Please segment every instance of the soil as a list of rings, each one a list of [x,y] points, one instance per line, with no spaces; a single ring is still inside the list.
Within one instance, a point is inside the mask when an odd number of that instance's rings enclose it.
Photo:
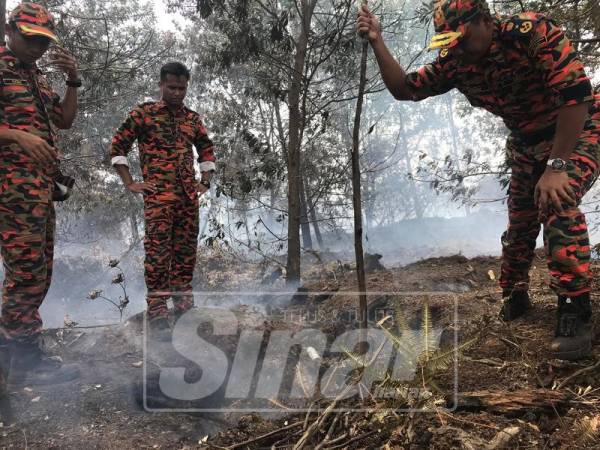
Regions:
[[[13,425],[0,427],[0,448],[243,448],[291,448],[317,419],[324,423],[308,440],[305,448],[359,448],[443,449],[458,448],[600,448],[600,369],[582,371],[600,361],[600,343],[597,336],[592,357],[575,363],[553,359],[549,350],[555,319],[555,297],[547,285],[547,270],[540,254],[532,268],[530,293],[534,307],[526,316],[508,324],[497,319],[502,299],[497,284],[500,261],[493,257],[468,258],[457,256],[427,259],[408,266],[375,271],[366,275],[369,294],[369,320],[373,323],[388,316],[395,316],[394,329],[401,333],[403,319],[411,329],[419,329],[426,315],[422,306],[426,303],[429,321],[443,331],[441,339],[471,344],[460,352],[456,381],[453,365],[435,369],[426,387],[422,383],[416,398],[403,397],[383,400],[369,396],[339,401],[338,407],[349,408],[326,417],[323,411],[331,402],[316,398],[300,406],[311,406],[311,413],[293,411],[297,405],[285,398],[279,400],[278,414],[207,412],[146,412],[140,403],[140,382],[143,373],[142,316],[136,316],[116,327],[50,329],[46,334],[47,348],[68,363],[78,363],[82,376],[73,382],[49,386],[12,389],[10,397],[18,420]],[[236,307],[241,329],[266,330],[265,339],[275,330],[295,330],[316,326],[331,336],[355,327],[355,275],[351,265],[320,259],[306,270],[305,285],[286,307],[285,302]],[[452,410],[445,409],[455,388],[459,394],[487,391],[506,398],[534,391],[540,405],[504,409],[498,404]],[[211,341],[233,355],[239,334],[227,339],[220,337]],[[598,284],[592,289],[596,323],[600,324]],[[249,410],[266,406],[252,400],[232,405]],[[156,348],[148,363],[159,365],[164,354]],[[424,413],[400,412],[410,406],[426,409]],[[543,401],[556,393],[565,401]],[[600,263],[592,264],[597,284]],[[210,336],[214,330],[199,329],[200,336]],[[323,356],[324,366],[335,364],[332,358]],[[286,370],[284,381],[294,376]],[[218,398],[211,405],[224,405]],[[219,264],[220,273],[228,268]]]

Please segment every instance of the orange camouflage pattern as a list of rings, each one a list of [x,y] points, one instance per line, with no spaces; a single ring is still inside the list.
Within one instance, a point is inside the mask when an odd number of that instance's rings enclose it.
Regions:
[[[120,158],[128,154],[134,141],[137,140],[141,167],[144,181],[156,185],[156,193],[144,194],[145,237],[144,241],[145,255],[145,279],[148,292],[147,299],[149,319],[164,317],[168,314],[167,299],[172,298],[175,310],[181,313],[193,306],[192,281],[196,258],[198,236],[199,206],[193,156],[193,145],[199,154],[198,161],[202,165],[214,166],[214,147],[198,114],[185,107],[174,113],[161,101],[141,104],[130,113],[113,138],[110,154],[114,165],[126,162]]]
[[[57,164],[42,166],[35,162],[16,144],[0,146],[0,252],[3,261],[4,275],[2,294],[2,327],[11,338],[19,340],[37,339],[42,329],[42,321],[38,311],[50,286],[53,260],[55,216],[52,201],[53,178]],[[58,95],[54,93],[47,81],[36,67],[22,65],[6,46],[0,46],[0,88],[2,92],[0,108],[0,127],[7,129],[16,129],[37,135],[52,145],[57,139],[50,123],[61,121],[62,111]]]
[[[507,143],[507,154],[511,171],[511,177],[508,192],[509,227],[502,237],[503,254],[500,280],[500,285],[504,291],[525,290],[529,287],[529,270],[534,257],[536,241],[542,224],[544,225],[544,241],[552,288],[561,296],[576,297],[590,292],[591,279],[590,266],[590,245],[585,216],[578,206],[562,205],[565,212],[559,214],[552,209],[541,225],[538,219],[538,209],[533,200],[534,189],[546,166],[546,159],[552,148],[552,140],[544,140],[534,145],[523,142],[521,137],[515,135],[510,137]],[[600,129],[600,100],[592,107],[590,116],[570,158],[567,170],[570,185],[576,195],[577,205],[592,186],[599,175]]]
[[[58,39],[55,32],[55,22],[51,13],[40,4],[28,2],[23,2],[13,9],[9,17],[9,22],[14,22],[20,33],[29,36],[44,36],[56,42]]]
[[[147,204],[144,210],[145,222],[145,235],[144,239],[145,259],[144,265],[147,290],[147,313],[149,318],[166,317],[168,313],[167,300],[172,299],[174,308],[177,313],[183,313],[193,306],[192,282],[194,269],[196,262],[198,233],[199,229],[199,211],[198,204],[180,191],[177,201]]]
[[[2,327],[10,338],[21,341],[35,341],[41,333],[43,325],[39,310],[51,284],[53,261],[55,221],[53,202],[27,202],[15,204],[7,204],[0,202],[0,252],[4,267],[4,280],[2,292]]]
[[[463,64],[454,56],[451,49],[441,49],[436,60],[407,75],[406,83],[415,101],[442,94],[455,88],[465,95],[473,107],[481,107],[502,118],[507,128],[513,132],[526,134],[538,131],[556,122],[559,107],[593,101],[591,83],[571,43],[560,28],[544,16],[536,13],[524,13],[504,20],[495,19],[495,28],[491,48],[484,62],[479,64]]]
[[[16,129],[34,134],[44,139],[52,146],[57,139],[56,132],[50,123],[60,123],[62,116],[62,109],[59,96],[52,89],[49,83],[36,66],[23,66],[6,46],[0,46],[0,88],[2,92],[0,108],[0,128],[9,129]],[[53,185],[52,181],[58,167],[58,160],[53,164],[42,166],[35,162],[16,144],[1,146],[3,164],[0,165],[0,201],[4,203],[35,202],[47,202],[51,198]],[[39,97],[34,91],[39,88]],[[39,103],[41,98],[45,104]]]
[[[430,44],[429,49],[454,47],[465,33],[467,24],[477,17],[484,16],[490,16],[489,8],[485,0],[437,0],[434,2],[433,15],[433,21],[436,34],[432,39]]]
[[[486,0],[435,0],[433,10],[433,20],[436,33],[440,33],[456,31],[479,15],[484,14],[489,15],[490,13]]]
[[[500,282],[503,292],[528,289],[529,269],[533,260],[536,240],[542,225],[552,288],[559,294],[575,298],[590,291],[590,244],[585,217],[578,206],[563,205],[565,213],[559,214],[552,210],[540,223],[539,211],[534,202],[534,189],[545,168],[551,149],[558,113],[562,107],[590,103],[590,116],[570,158],[567,171],[570,185],[576,193],[578,203],[598,178],[598,153],[600,149],[600,95],[593,93],[592,86],[571,42],[554,22],[538,13],[524,13],[504,20],[494,19],[495,27],[491,48],[484,61],[474,64],[461,63],[453,54],[452,49],[442,49],[435,61],[407,75],[407,83],[415,101],[447,92],[455,87],[464,94],[473,106],[481,107],[502,118],[511,133],[507,142],[507,152],[511,174],[508,192],[509,227],[502,237],[503,255]]]
[[[110,151],[110,156],[114,164],[117,157],[126,157],[135,141],[137,140],[143,178],[145,182],[152,183],[156,186],[157,193],[145,196],[145,202],[177,200],[176,189],[180,184],[191,200],[197,198],[197,183],[195,178],[193,145],[199,154],[198,163],[215,162],[213,145],[198,114],[184,106],[175,114],[161,101],[141,104],[131,112],[114,135]]]

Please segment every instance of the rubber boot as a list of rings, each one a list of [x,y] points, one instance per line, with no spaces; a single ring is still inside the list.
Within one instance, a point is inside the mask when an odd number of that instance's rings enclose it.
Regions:
[[[39,342],[35,341],[12,341],[10,345],[11,361],[8,379],[8,383],[11,387],[33,385],[48,385],[72,381],[80,376],[80,371],[78,365],[74,364],[63,364],[60,358],[49,356],[42,349]]]
[[[149,341],[150,340],[161,342],[169,342],[171,339],[172,331],[168,319],[165,317],[158,317],[149,319],[148,320]]]
[[[559,296],[555,337],[551,344],[551,349],[556,358],[564,360],[576,360],[590,356],[592,345],[593,327],[591,317],[592,315],[590,297],[589,293],[571,298]]]
[[[10,347],[7,340],[0,340],[0,421],[5,425],[9,425],[13,423],[14,419],[13,413],[10,401],[8,386],[8,374],[10,367]]]
[[[503,304],[500,313],[500,318],[506,322],[514,320],[522,316],[531,308],[531,304],[528,293],[527,291],[519,290],[505,290],[503,293]]]

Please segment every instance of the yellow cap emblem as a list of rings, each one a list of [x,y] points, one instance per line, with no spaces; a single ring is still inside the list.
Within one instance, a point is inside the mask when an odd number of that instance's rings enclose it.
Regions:
[[[458,39],[458,38],[462,36],[462,33],[457,31],[450,32],[442,33],[436,35],[432,38],[428,47],[429,50],[440,48],[448,48],[453,46]]]
[[[523,33],[527,33],[532,30],[533,26],[532,22],[530,21],[524,21],[521,25],[519,29],[520,32]]]

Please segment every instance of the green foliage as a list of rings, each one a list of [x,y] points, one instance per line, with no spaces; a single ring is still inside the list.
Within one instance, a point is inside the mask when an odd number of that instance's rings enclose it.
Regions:
[[[391,328],[386,327],[386,323],[392,318],[388,316],[376,323],[384,332],[397,351],[397,357],[405,361],[414,362],[414,368],[415,378],[409,382],[394,380],[389,372],[382,386],[396,386],[403,385],[407,387],[412,386],[438,390],[434,380],[437,375],[449,369],[452,365],[457,363],[462,354],[478,341],[477,337],[472,338],[454,347],[438,348],[440,335],[433,332],[433,322],[429,302],[426,300],[423,306],[420,328],[416,330],[409,328],[408,323],[399,305],[396,305],[395,321],[398,332],[394,332]]]
[[[300,20],[298,16],[300,0],[171,0],[169,6],[190,20],[187,29],[159,32],[151,4],[139,0],[106,2],[97,0],[53,0],[47,3],[56,16],[63,45],[77,55],[85,87],[81,90],[80,113],[73,129],[61,134],[64,171],[78,179],[73,198],[59,207],[60,239],[94,241],[111,237],[138,244],[143,221],[140,198],[125,193],[107,158],[107,150],[116,127],[135,104],[157,96],[156,82],[160,65],[170,59],[182,59],[193,69],[187,103],[201,113],[217,146],[219,166],[214,197],[210,197],[210,221],[205,220],[203,243],[226,240],[233,246],[238,239],[269,254],[279,252],[286,239],[283,224],[287,215],[287,187],[288,97]],[[500,122],[471,107],[457,94],[413,104],[395,102],[383,87],[375,60],[370,56],[361,145],[361,160],[366,234],[376,227],[393,224],[403,219],[457,213],[450,201],[471,205],[480,191],[495,188],[494,200],[502,200],[508,177],[503,154],[504,129]],[[311,219],[325,231],[338,232],[348,227],[348,212],[351,205],[349,165],[350,132],[357,85],[360,41],[355,32],[356,1],[350,0],[318,0],[310,27],[306,64],[302,70],[301,104],[302,176]],[[432,59],[423,49],[431,33],[430,14],[431,2],[390,0],[369,3],[381,20],[387,45],[409,71]],[[499,14],[514,14],[522,9],[546,12],[563,24],[576,43],[590,71],[599,69],[600,14],[596,0],[498,1],[492,5]],[[63,85],[61,74],[52,74],[60,90]],[[131,155],[132,169],[136,169],[135,148]]]

